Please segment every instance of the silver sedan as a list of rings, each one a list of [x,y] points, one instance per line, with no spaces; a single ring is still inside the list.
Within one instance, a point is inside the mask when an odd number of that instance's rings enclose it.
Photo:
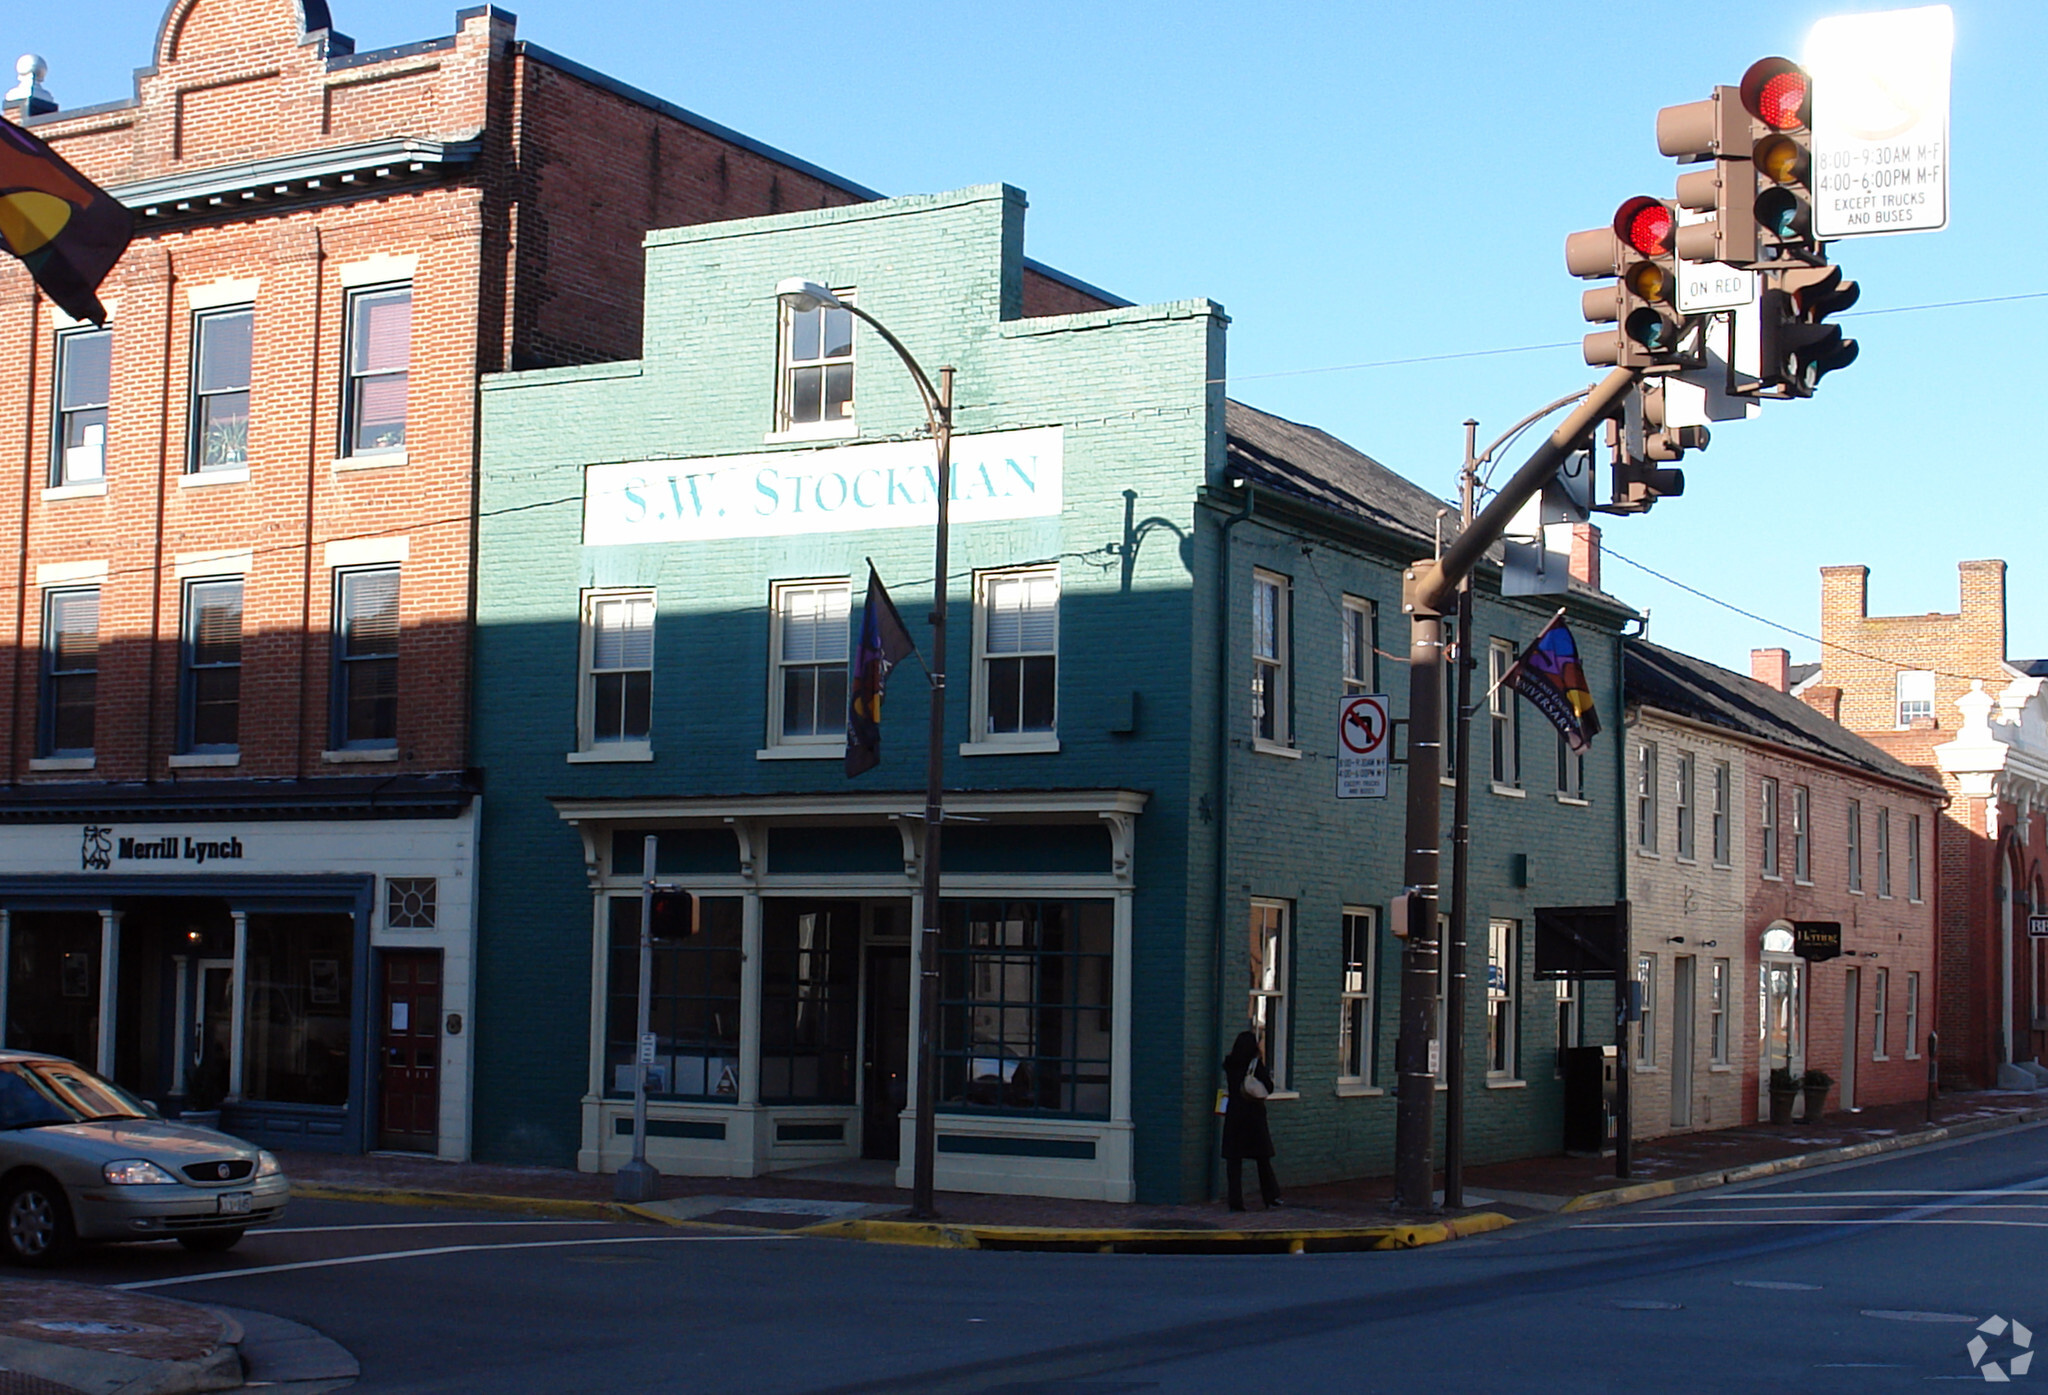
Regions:
[[[0,1251],[11,1262],[39,1268],[61,1263],[80,1241],[176,1239],[190,1250],[222,1252],[237,1243],[247,1228],[274,1221],[283,1213],[290,1186],[272,1153],[216,1131],[165,1121],[153,1109],[83,1067],[65,1059],[18,1051],[0,1051]]]

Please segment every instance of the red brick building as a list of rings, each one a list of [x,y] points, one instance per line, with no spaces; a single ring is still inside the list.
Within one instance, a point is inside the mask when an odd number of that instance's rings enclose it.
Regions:
[[[650,228],[858,202],[877,195],[514,37],[514,17],[488,6],[460,11],[449,36],[362,54],[332,26],[323,0],[171,0],[130,98],[68,110],[24,84],[6,110],[134,211],[135,242],[101,289],[107,326],[74,323],[38,296],[24,267],[0,258],[0,453],[16,482],[0,493],[0,626],[0,982],[7,1043],[74,1054],[171,1107],[221,1106],[248,1136],[295,1146],[396,1147],[467,1156],[469,1041],[479,1028],[475,840],[481,784],[466,739],[478,373],[632,357],[640,347],[642,237]],[[1101,307],[1108,298],[1033,265],[1026,314]]]

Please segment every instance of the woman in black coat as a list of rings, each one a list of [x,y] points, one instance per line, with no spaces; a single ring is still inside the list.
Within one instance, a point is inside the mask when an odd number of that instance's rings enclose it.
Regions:
[[[1228,1088],[1226,1109],[1223,1118],[1221,1154],[1227,1162],[1226,1172],[1229,1208],[1233,1211],[1244,1211],[1242,1161],[1248,1158],[1256,1160],[1262,1198],[1268,1210],[1281,1205],[1278,1183],[1272,1163],[1274,1149],[1266,1119],[1265,1097],[1273,1088],[1273,1076],[1261,1056],[1258,1038],[1250,1031],[1241,1032],[1222,1064]],[[1246,1092],[1248,1079],[1260,1087],[1256,1094]]]

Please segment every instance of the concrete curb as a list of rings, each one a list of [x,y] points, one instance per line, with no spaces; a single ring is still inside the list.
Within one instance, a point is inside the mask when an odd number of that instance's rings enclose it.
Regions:
[[[1926,1146],[1943,1141],[2017,1128],[2048,1119],[2048,1108],[2038,1108],[2012,1114],[1969,1120],[1950,1125],[1705,1173],[1605,1189],[1574,1196],[1559,1209],[1564,1213],[1576,1213],[1636,1203],[1847,1161]]]
[[[877,1243],[961,1249],[1144,1254],[1288,1254],[1411,1249],[1505,1228],[1514,1222],[1501,1213],[1483,1212],[1439,1222],[1380,1226],[1278,1230],[1195,1230],[969,1225],[928,1222],[848,1220],[802,1228],[794,1234]]]
[[[558,1218],[615,1221],[630,1219],[659,1219],[623,1203],[421,1189],[293,1183],[293,1198],[480,1210],[525,1212]]]

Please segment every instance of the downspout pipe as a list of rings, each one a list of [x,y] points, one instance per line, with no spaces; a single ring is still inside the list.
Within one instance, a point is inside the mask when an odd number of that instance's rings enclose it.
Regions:
[[[1217,567],[1216,621],[1215,802],[1216,837],[1215,842],[1214,926],[1212,963],[1216,1013],[1210,1048],[1218,1049],[1228,1008],[1224,986],[1226,928],[1228,921],[1228,867],[1230,816],[1230,691],[1232,671],[1230,633],[1232,583],[1231,546],[1233,530],[1253,517],[1255,497],[1250,480],[1236,475],[1244,500],[1240,509],[1220,522]],[[1207,1147],[1206,1194],[1213,1199],[1218,1186],[1218,1146]]]

